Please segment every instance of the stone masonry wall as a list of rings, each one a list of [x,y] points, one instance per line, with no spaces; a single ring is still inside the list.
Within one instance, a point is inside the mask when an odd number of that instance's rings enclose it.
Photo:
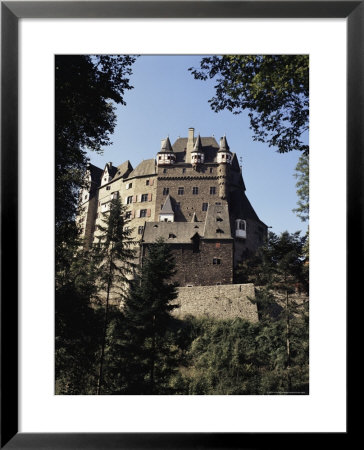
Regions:
[[[255,295],[254,284],[244,284],[226,285],[183,287],[178,288],[178,297],[173,303],[180,306],[173,311],[174,316],[181,319],[186,315],[190,315],[198,317],[208,317],[220,319],[231,319],[238,317],[245,319],[251,322],[258,322],[258,315],[257,306],[250,301],[248,297],[254,299]]]

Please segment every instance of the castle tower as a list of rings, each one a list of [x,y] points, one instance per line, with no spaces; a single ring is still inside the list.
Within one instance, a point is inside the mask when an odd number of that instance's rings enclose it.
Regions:
[[[203,164],[204,162],[204,154],[201,139],[199,134],[191,154],[191,163],[194,169],[196,169],[199,164]]]
[[[162,140],[161,145],[161,150],[158,152],[157,157],[157,165],[170,165],[174,164],[176,159],[176,155],[174,154],[172,146],[170,142],[169,137],[165,138],[167,139]]]
[[[217,162],[219,165],[218,171],[219,181],[219,197],[223,199],[227,198],[228,189],[227,182],[229,167],[231,165],[232,157],[226,138],[226,135],[220,139],[220,145],[219,149],[217,153]]]

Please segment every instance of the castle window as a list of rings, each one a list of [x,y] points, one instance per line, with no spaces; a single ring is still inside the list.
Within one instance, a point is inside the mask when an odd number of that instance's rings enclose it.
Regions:
[[[216,188],[217,187],[213,186],[211,187],[210,188],[210,195],[215,195],[216,193]]]
[[[182,171],[182,173],[185,173],[186,172],[186,168],[183,168]]]
[[[241,230],[245,231],[246,229],[246,224],[245,220],[237,220],[237,230]]]
[[[225,155],[223,153],[222,158],[223,159],[225,159]]]
[[[167,173],[167,169],[165,167],[163,170],[163,173]]]
[[[131,204],[133,199],[133,196],[128,196],[127,199],[126,203],[129,204]]]
[[[88,195],[87,193],[84,197],[85,201],[87,199]]]
[[[140,217],[146,217],[147,213],[147,210],[145,209],[141,209],[140,212]]]
[[[128,219],[132,218],[131,217],[131,211],[127,211],[125,214],[125,218]]]
[[[219,205],[217,206],[221,205],[221,202],[216,202],[215,205]]]
[[[184,187],[178,187],[178,195],[184,195]]]
[[[106,190],[110,190],[111,188],[112,187],[108,186],[107,185]]]
[[[217,222],[221,222],[224,220],[220,217],[217,217],[216,220]]]
[[[208,207],[208,203],[203,203],[202,206],[202,211],[207,211]]]
[[[126,185],[126,189],[128,189],[132,188],[132,183],[127,183]]]
[[[163,158],[159,155],[158,159],[161,160]]]
[[[138,229],[138,234],[143,234],[144,226],[139,226]]]
[[[168,195],[169,193],[169,188],[165,188],[167,187],[163,188],[163,195]]]
[[[147,180],[146,181],[146,185],[149,186],[149,182],[151,181]]]
[[[172,233],[169,233],[169,239],[177,238],[176,237],[176,235]]]
[[[221,264],[221,259],[219,258],[213,258],[213,265],[217,265]]]
[[[217,230],[216,228],[216,233],[224,233],[224,231],[222,229],[218,228]]]
[[[141,197],[141,202],[145,202],[148,201],[148,194],[142,194]]]
[[[211,173],[213,173],[213,168],[210,168],[209,171]]]
[[[118,198],[118,194],[120,194],[116,191],[117,192],[113,192],[111,195],[112,200],[113,199],[117,199]]]
[[[193,195],[197,195],[198,193],[198,187],[193,187],[192,189],[192,193]]]

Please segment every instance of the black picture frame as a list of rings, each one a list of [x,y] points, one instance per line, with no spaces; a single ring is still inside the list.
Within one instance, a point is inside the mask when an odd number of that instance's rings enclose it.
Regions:
[[[279,446],[287,447],[299,436],[288,433],[66,433],[18,433],[18,427],[18,268],[18,44],[18,23],[21,18],[224,18],[347,18],[347,72],[348,76],[347,95],[347,225],[347,303],[359,287],[363,269],[363,198],[364,100],[364,1],[236,1],[97,1],[87,2],[7,1],[1,2],[1,448],[12,449],[92,449],[197,448],[256,448],[267,447],[279,436]],[[315,433],[315,445],[327,440],[325,433],[320,436]],[[311,436],[309,432],[299,437],[299,443],[304,444]],[[335,440],[348,437],[350,429],[348,425],[348,432],[335,435]]]

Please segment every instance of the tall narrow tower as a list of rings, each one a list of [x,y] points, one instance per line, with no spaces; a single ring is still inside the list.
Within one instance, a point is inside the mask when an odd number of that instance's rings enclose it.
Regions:
[[[232,156],[226,139],[226,135],[220,139],[220,145],[219,149],[217,153],[217,162],[219,165],[218,169],[219,185],[219,195],[221,199],[226,199],[228,194],[228,189],[227,180],[229,168],[232,160]]]

